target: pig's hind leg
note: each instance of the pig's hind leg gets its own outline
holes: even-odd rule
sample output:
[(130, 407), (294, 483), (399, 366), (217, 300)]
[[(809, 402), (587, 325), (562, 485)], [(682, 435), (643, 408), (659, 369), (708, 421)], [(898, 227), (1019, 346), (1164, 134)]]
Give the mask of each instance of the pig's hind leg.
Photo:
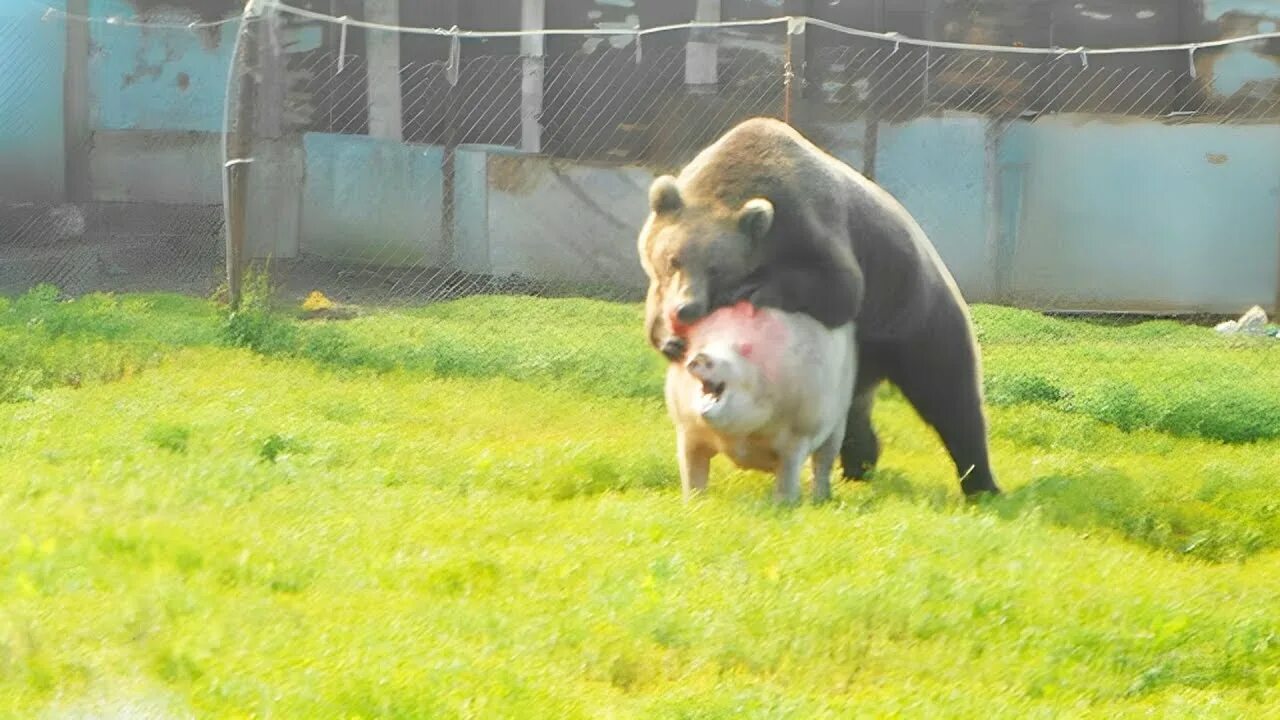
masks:
[(834, 469), (835, 461), (840, 451), (848, 420), (842, 416), (830, 434), (814, 451), (811, 457), (813, 477), (813, 500), (818, 503), (829, 501), (831, 495), (831, 486), (830, 479)]

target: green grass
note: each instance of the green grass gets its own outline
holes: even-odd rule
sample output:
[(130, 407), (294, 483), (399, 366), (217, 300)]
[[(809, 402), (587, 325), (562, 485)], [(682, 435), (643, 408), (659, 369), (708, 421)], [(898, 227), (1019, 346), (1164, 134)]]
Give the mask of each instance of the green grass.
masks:
[(964, 504), (941, 446), (890, 387), (875, 414), (886, 452), (873, 483), (838, 485), (834, 504), (785, 510), (768, 503), (768, 478), (715, 463), (709, 497), (688, 506), (680, 500), (671, 428), (661, 402), (661, 362), (643, 343), (639, 307), (573, 299), (479, 298), (337, 322), (306, 322), (252, 307), (230, 319), (210, 302), (166, 296), (89, 296), (69, 303), (46, 288), (0, 303), (0, 716), (741, 718), (904, 717), (1268, 717), (1280, 700), (1280, 344), (1161, 321), (1114, 327), (993, 307), (974, 308), (983, 346), (995, 461), (1006, 496), (978, 506)]

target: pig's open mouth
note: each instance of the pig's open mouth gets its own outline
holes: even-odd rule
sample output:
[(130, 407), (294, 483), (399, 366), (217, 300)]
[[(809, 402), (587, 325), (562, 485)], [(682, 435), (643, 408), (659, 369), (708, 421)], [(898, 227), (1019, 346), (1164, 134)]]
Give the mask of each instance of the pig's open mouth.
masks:
[(718, 382), (702, 380), (702, 393), (704, 400), (715, 402), (720, 400), (726, 388), (726, 383), (722, 381)]

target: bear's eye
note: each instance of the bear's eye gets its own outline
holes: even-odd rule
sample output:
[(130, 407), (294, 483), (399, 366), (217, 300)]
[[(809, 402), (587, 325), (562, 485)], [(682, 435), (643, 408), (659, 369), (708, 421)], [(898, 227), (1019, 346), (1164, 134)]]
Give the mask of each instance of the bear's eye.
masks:
[(680, 261), (678, 257), (673, 255), (668, 257), (668, 264), (670, 268), (673, 272), (680, 270), (682, 266)]

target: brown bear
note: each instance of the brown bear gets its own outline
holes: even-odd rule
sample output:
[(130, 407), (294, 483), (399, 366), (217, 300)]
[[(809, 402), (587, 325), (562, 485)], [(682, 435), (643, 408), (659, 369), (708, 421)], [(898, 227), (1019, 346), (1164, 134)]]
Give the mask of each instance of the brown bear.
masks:
[(895, 197), (779, 120), (754, 118), (737, 125), (699, 153), (677, 175), (656, 178), (649, 189), (650, 211), (636, 243), (647, 278), (646, 321), (649, 342), (672, 361), (682, 361), (687, 347), (684, 328), (717, 309), (745, 300), (755, 306), (807, 314), (832, 329), (853, 321), (856, 325), (857, 356), (854, 395), (839, 456), (845, 478), (864, 479), (877, 463), (880, 447), (870, 421), (875, 389), (885, 380), (897, 386), (923, 419), (938, 433), (957, 469), (965, 495), (1000, 492), (990, 467), (981, 379), (981, 359), (965, 300), (922, 228)]

